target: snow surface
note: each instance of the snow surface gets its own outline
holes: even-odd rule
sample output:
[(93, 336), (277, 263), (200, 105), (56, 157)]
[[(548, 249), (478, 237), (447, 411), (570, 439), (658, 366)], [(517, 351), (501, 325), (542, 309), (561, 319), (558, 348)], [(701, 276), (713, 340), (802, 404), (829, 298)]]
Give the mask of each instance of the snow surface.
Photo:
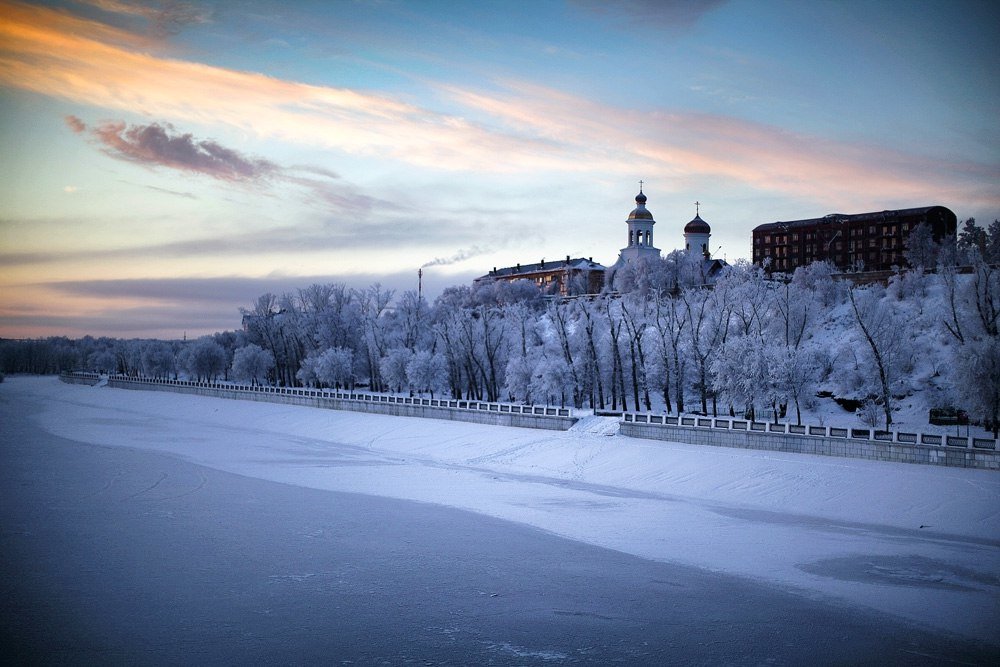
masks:
[(617, 435), (614, 419), (588, 417), (567, 433), (324, 410), (304, 407), (64, 384), (53, 378), (13, 377), (0, 385), (0, 397), (15, 392), (47, 406), (32, 418), (46, 431), (74, 441), (163, 452), (207, 467), (287, 484), (441, 504), (538, 527), (564, 537), (655, 560), (681, 563), (758, 580), (807, 594), (890, 613), (929, 627), (998, 645), (996, 628), (1000, 618), (1000, 475), (995, 472), (719, 448), (638, 440)]

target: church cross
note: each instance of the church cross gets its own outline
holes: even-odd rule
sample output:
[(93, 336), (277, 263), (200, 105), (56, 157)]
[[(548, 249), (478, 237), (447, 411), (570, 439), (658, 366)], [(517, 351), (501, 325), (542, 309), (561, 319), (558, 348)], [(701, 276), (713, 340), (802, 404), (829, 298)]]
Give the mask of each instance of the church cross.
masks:
[(639, 181), (640, 185), (640, 192), (642, 192), (642, 190), (644, 182), (645, 181), (641, 180)]
[(700, 216), (700, 202), (696, 201), (695, 203), (696, 207), (696, 218), (699, 214)]

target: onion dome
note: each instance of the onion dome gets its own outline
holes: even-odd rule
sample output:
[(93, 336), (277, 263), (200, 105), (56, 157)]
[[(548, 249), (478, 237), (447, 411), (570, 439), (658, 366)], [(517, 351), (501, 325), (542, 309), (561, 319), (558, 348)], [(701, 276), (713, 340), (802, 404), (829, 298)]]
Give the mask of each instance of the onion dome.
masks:
[(705, 221), (700, 218), (700, 215), (696, 215), (684, 228), (684, 234), (710, 234), (711, 230), (710, 226)]
[(653, 220), (652, 214), (644, 207), (647, 199), (640, 189), (640, 193), (635, 197), (636, 207), (628, 216), (628, 220)]

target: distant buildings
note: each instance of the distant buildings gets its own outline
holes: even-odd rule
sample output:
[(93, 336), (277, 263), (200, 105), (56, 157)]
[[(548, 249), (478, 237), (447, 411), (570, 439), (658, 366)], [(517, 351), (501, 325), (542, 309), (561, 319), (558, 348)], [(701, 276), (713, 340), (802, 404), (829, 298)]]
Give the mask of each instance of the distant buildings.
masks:
[(553, 296), (566, 296), (576, 294), (592, 294), (601, 292), (604, 284), (606, 268), (591, 259), (571, 259), (568, 255), (565, 260), (547, 262), (543, 260), (538, 263), (512, 266), (499, 269), (495, 268), (486, 275), (473, 280), (475, 285), (496, 281), (512, 282), (519, 280), (528, 280), (534, 282), (543, 294)]
[[(533, 264), (518, 264), (512, 267), (497, 268), (473, 281), (476, 285), (498, 280), (512, 282), (518, 280), (532, 280), (546, 295), (559, 296), (599, 293), (604, 288), (605, 280), (610, 270), (592, 259), (571, 259), (568, 255), (565, 260), (552, 262), (543, 261)], [(654, 245), (653, 237), (655, 221), (652, 214), (646, 207), (647, 196), (641, 190), (635, 198), (635, 207), (627, 217), (627, 245), (621, 249), (613, 269), (640, 260), (661, 258), (661, 250)], [(712, 229), (696, 212), (696, 216), (684, 228), (685, 249), (690, 252), (696, 252), (705, 259), (705, 275), (711, 277), (717, 275), (725, 263), (719, 260), (712, 260), (709, 244)]]
[(935, 242), (957, 232), (957, 217), (950, 209), (940, 206), (925, 207), (848, 215), (832, 214), (820, 218), (763, 224), (752, 231), (752, 260), (754, 264), (763, 264), (769, 259), (768, 268), (773, 271), (790, 272), (796, 268), (817, 261), (828, 260), (841, 270), (883, 271), (907, 264), (903, 255), (909, 235), (921, 222), (929, 226)]
[[(776, 272), (789, 272), (815, 261), (829, 261), (841, 271), (887, 271), (907, 264), (904, 254), (910, 234), (919, 224), (926, 224), (934, 241), (938, 242), (957, 231), (957, 216), (944, 206), (925, 207), (856, 214), (830, 214), (820, 218), (775, 222), (759, 225), (752, 231), (752, 261)], [(627, 245), (620, 249), (617, 261), (610, 269), (588, 258), (545, 261), (495, 269), (473, 281), (478, 285), (486, 282), (528, 280), (534, 282), (546, 296), (565, 296), (600, 293), (610, 275), (627, 264), (661, 257), (661, 250), (654, 245), (655, 218), (646, 207), (647, 198), (641, 188), (635, 199), (635, 207), (627, 216)], [(684, 250), (704, 258), (701, 273), (705, 283), (713, 283), (726, 265), (725, 261), (713, 259), (710, 247), (711, 227), (700, 215), (700, 204), (696, 201), (696, 216), (683, 227)]]

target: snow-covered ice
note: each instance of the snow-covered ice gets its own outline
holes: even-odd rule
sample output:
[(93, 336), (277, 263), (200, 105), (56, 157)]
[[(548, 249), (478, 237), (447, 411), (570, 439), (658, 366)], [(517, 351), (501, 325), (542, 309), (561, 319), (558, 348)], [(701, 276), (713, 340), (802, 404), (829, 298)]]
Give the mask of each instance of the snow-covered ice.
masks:
[(154, 392), (66, 385), (53, 378), (13, 377), (0, 386), (0, 397), (19, 397), (44, 407), (32, 417), (43, 430), (73, 441), (161, 452), (215, 469), (298, 486), (441, 504), (533, 526), (563, 537), (657, 561), (678, 563), (764, 582), (809, 596), (888, 613), (937, 631), (945, 631), (995, 645), (1000, 614), (1000, 475), (994, 472), (651, 442), (615, 435), (615, 422), (590, 417), (565, 433), (355, 413)]

